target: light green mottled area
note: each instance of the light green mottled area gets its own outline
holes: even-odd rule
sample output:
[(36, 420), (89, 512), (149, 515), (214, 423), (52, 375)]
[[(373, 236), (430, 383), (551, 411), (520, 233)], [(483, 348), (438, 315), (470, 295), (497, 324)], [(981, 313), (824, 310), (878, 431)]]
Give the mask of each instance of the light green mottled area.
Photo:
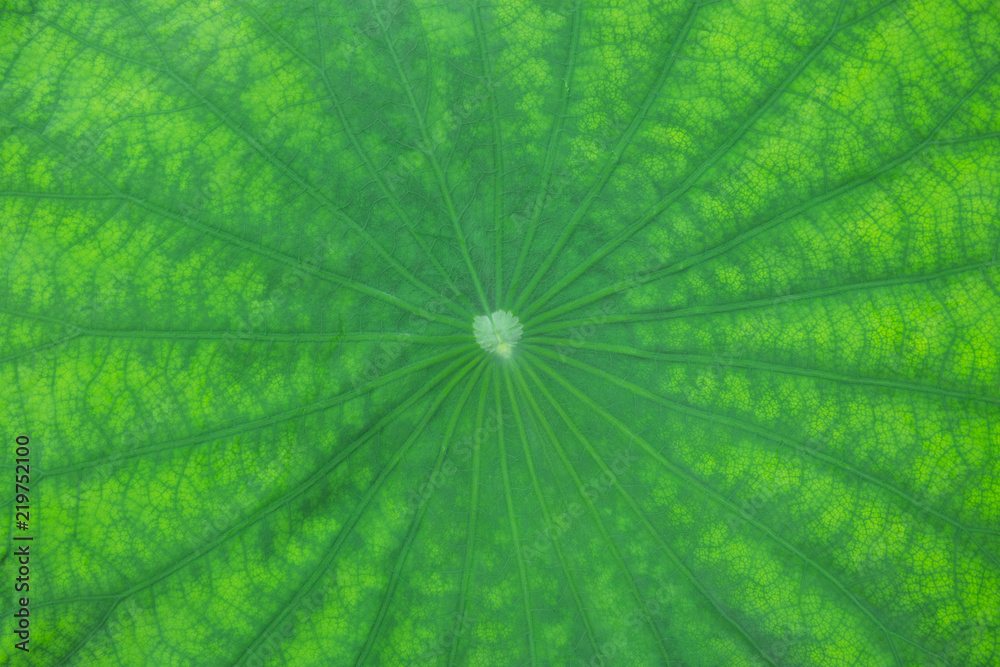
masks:
[[(313, 3), (35, 0), (0, 7), (0, 411), (9, 480), (16, 434), (31, 435), (32, 652), (13, 650), (13, 511), (0, 547), (4, 595), (0, 664), (147, 665), (996, 665), (1000, 655), (1000, 160), (1000, 13), (993, 2), (562, 1)], [(509, 359), (478, 349), (473, 319), (509, 310), (525, 327)]]

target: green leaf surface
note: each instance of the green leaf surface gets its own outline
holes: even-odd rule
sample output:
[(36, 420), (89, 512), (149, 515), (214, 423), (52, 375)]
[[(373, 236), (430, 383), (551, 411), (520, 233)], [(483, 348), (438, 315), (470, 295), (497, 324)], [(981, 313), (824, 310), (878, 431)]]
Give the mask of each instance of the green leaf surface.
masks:
[[(1000, 7), (989, 0), (791, 0), (340, 2), (38, 0), (0, 5), (0, 408), (7, 480), (14, 476), (14, 436), (31, 436), (31, 653), (14, 650), (14, 484), (4, 487), (2, 663), (33, 665), (1000, 665)], [(481, 350), (472, 322), (502, 309), (523, 324), (523, 337), (504, 351), (512, 320), (481, 320)]]

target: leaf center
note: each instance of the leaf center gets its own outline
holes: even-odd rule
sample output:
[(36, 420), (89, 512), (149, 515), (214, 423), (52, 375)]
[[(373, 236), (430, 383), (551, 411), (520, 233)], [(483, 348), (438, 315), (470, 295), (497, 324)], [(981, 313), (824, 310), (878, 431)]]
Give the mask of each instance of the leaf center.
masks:
[(485, 351), (499, 356), (503, 358), (509, 358), (514, 348), (522, 335), (523, 327), (518, 318), (508, 311), (498, 310), (489, 315), (481, 315), (474, 318), (473, 323), (473, 332), (480, 347)]

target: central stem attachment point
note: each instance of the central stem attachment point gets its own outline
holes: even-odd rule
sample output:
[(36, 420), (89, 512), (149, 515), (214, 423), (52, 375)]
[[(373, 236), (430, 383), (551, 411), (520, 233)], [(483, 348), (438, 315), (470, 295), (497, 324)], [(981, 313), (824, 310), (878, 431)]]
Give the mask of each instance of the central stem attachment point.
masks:
[(497, 355), (503, 358), (510, 358), (513, 349), (522, 336), (523, 327), (518, 318), (508, 311), (498, 310), (489, 315), (476, 316), (473, 321), (473, 329), (477, 342), (483, 350)]

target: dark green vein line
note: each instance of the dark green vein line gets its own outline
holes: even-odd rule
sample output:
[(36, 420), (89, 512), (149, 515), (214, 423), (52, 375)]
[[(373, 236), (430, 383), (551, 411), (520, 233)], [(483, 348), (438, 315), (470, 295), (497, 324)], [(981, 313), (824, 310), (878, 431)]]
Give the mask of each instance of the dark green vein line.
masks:
[(0, 357), (0, 365), (39, 354), (45, 351), (60, 347), (80, 337), (79, 334), (70, 334), (48, 342), (26, 348), (16, 353), (4, 357)]
[(404, 341), (408, 343), (446, 344), (450, 343), (468, 343), (471, 335), (426, 335), (392, 334), (374, 332), (356, 333), (337, 333), (329, 332), (307, 333), (278, 332), (270, 333), (247, 333), (224, 331), (170, 331), (164, 330), (132, 331), (80, 328), (79, 336), (118, 339), (138, 339), (201, 340), (218, 341), (233, 338), (243, 341), (266, 342), (326, 342), (345, 341), (350, 342), (373, 341)]
[(425, 119), (417, 103), (413, 90), (394, 45), (383, 22), (381, 13), (377, 5), (373, 0), (372, 9), (388, 50), (393, 60), (398, 77), (405, 91), (420, 132), (423, 144), (427, 149), (425, 153), (435, 175), (466, 264), (485, 312), (489, 314), (490, 310), (485, 293), (469, 252), (468, 245), (451, 194), (446, 177), (437, 159), (433, 148), (434, 144), (428, 133)]
[[(509, 372), (504, 371), (504, 378), (511, 407), (511, 411), (514, 416), (521, 442), (526, 465), (530, 475), (536, 498), (542, 511), (546, 526), (555, 525), (553, 519), (536, 473), (532, 455), (528, 445), (528, 439), (521, 414), (517, 407), (517, 402)], [(585, 628), (589, 643), (594, 655), (601, 654), (594, 630), (586, 612), (580, 592), (572, 575), (565, 556), (560, 544), (560, 540), (556, 539), (553, 544), (564, 575), (569, 585), (578, 613)], [(495, 389), (497, 396), (497, 411), (501, 410), (499, 375), (495, 375)]]
[[(419, 506), (411, 523), (405, 540), (396, 559), (389, 581), (375, 618), (370, 627), (366, 642), (355, 661), (355, 665), (363, 665), (368, 659), (382, 626), (398, 584), (403, 565), (411, 549), (429, 503), (425, 502)], [(443, 464), (448, 448), (451, 443), (462, 410), (478, 380), (486, 369), (489, 359), (484, 357), (477, 362), (477, 369), (461, 394), (449, 420), (433, 470), (434, 474), (438, 472)], [(449, 384), (448, 391), (455, 385)]]
[(842, 29), (839, 20), (843, 7), (843, 3), (837, 13), (837, 17), (832, 28), (817, 44), (792, 70), (762, 103), (745, 119), (743, 123), (673, 190), (659, 202), (651, 207), (638, 220), (614, 237), (571, 271), (524, 311), (526, 318), (564, 289), (598, 261), (615, 250), (637, 233), (692, 187), (704, 174), (713, 165), (732, 148), (761, 117), (767, 112), (829, 44), (835, 35)]
[[(57, 324), (71, 329), (73, 333), (64, 338), (70, 339), (80, 336), (103, 338), (142, 339), (205, 340), (213, 341), (224, 340), (228, 337), (249, 341), (284, 342), (332, 342), (337, 340), (352, 341), (380, 341), (391, 340), (434, 344), (465, 343), (470, 341), (470, 335), (418, 335), (401, 332), (393, 334), (372, 331), (368, 332), (347, 332), (342, 330), (337, 332), (247, 332), (227, 330), (191, 330), (115, 329), (84, 327), (60, 318), (8, 308), (0, 308), (1, 313), (21, 318)], [(8, 358), (0, 358), (0, 362), (6, 361)]]
[[(317, 40), (319, 52), (319, 63), (313, 62), (289, 42), (255, 11), (244, 2), (238, 2), (239, 6), (260, 24), (293, 55), (316, 72), (321, 78), (339, 121), (355, 152), (363, 162), (370, 177), (374, 180), (396, 214), (405, 224), (411, 236), (424, 252), (424, 256), (431, 262), (451, 289), (466, 305), (471, 306), (464, 294), (459, 290), (424, 240), (416, 232), (416, 227), (411, 218), (405, 211), (398, 199), (388, 187), (381, 173), (372, 162), (370, 157), (361, 145), (356, 132), (351, 125), (335, 88), (330, 82), (325, 63), (326, 57), (319, 22), (319, 7), (314, 5)], [(450, 301), (446, 301), (451, 306), (455, 306)], [(458, 314), (465, 315), (459, 309)]]
[(681, 260), (665, 268), (651, 272), (648, 276), (608, 287), (555, 308), (533, 321), (540, 323), (553, 319), (564, 313), (582, 307), (616, 293), (672, 275), (682, 272), (723, 254), (749, 240), (810, 209), (870, 183), (880, 176), (905, 163), (930, 144), (936, 135), (951, 119), (964, 103), (997, 72), (999, 64), (977, 81), (975, 85), (947, 111), (941, 119), (921, 141), (877, 168), (782, 212), (777, 215), (738, 234), (727, 241)]
[[(398, 413), (403, 414), (447, 377), (453, 377), (457, 369), (465, 362), (462, 376), (471, 369), (476, 361), (474, 352), (454, 362), (428, 382), (418, 391), (379, 420), (352, 444), (342, 450), (305, 480), (257, 512), (246, 517), (199, 548), (173, 563), (161, 572), (140, 582), (117, 594), (83, 596), (39, 601), (32, 605), (37, 608), (53, 607), (83, 602), (111, 601), (112, 607), (98, 623), (62, 658), (62, 662), (69, 662), (103, 626), (114, 607), (127, 598), (151, 587), (222, 545), (239, 532), (261, 521), (305, 493), (335, 469), (363, 444), (373, 437)], [(373, 495), (377, 489), (370, 488), (369, 493)]]
[(0, 197), (11, 197), (26, 198), (42, 200), (60, 200), (83, 201), (95, 201), (114, 200), (119, 198), (112, 194), (70, 193), (41, 192), (23, 191), (0, 191)]
[[(896, 633), (891, 632), (873, 612), (831, 572), (815, 561), (797, 547), (717, 492), (697, 477), (667, 459), (646, 441), (636, 434), (626, 425), (620, 421), (538, 359), (532, 359), (549, 376), (629, 438), (641, 447), (655, 460), (674, 475), (689, 482), (720, 504), (768, 537), (787, 551), (797, 557), (833, 585), (846, 597), (882, 632), (890, 646), (897, 665), (903, 665), (895, 644)], [(541, 390), (546, 391), (544, 387), (540, 385)]]
[[(471, 478), (471, 497), (469, 521), (467, 526), (466, 551), (463, 564), (455, 624), (464, 624), (475, 554), (475, 544), (478, 516), (481, 481), (481, 447), (474, 443), (473, 452), (473, 468)], [(483, 433), (482, 428), (488, 388), (488, 382), (484, 382), (481, 387), (475, 424), (475, 433)], [(450, 667), (456, 663), (462, 632), (453, 631), (452, 636), (452, 641), (447, 664)]]
[[(448, 317), (436, 315), (387, 293), (364, 284), (343, 277), (263, 246), (257, 245), (239, 236), (200, 222), (193, 218), (181, 215), (170, 210), (119, 189), (101, 173), (88, 164), (83, 163), (84, 167), (106, 186), (116, 198), (127, 201), (167, 219), (196, 230), (226, 243), (267, 258), (318, 278), (356, 291), (374, 297), (427, 319), (450, 325), (463, 330), (468, 328), (467, 322)], [(40, 132), (1, 113), (0, 117), (33, 134), (50, 147), (65, 155), (67, 151)]]
[(473, 0), (472, 4), (473, 22), (478, 42), (484, 79), (486, 83), (490, 109), (493, 157), (493, 225), (495, 245), (495, 288), (494, 303), (499, 309), (503, 298), (503, 276), (502, 265), (503, 231), (501, 222), (503, 205), (503, 180), (504, 164), (502, 146), (502, 137), (498, 113), (493, 68), (487, 48), (485, 30), (482, 19), (479, 0)]
[[(823, 454), (779, 434), (770, 429), (735, 418), (684, 404), (664, 398), (647, 390), (640, 386), (619, 378), (587, 364), (568, 358), (564, 358), (543, 348), (530, 348), (533, 352), (577, 368), (611, 382), (634, 394), (648, 399), (676, 412), (712, 422), (723, 424), (791, 448), (797, 452), (814, 458), (851, 475), (865, 480), (904, 501), (907, 505), (943, 521), (957, 530), (972, 535), (977, 533), (1000, 538), (1000, 532), (986, 528), (969, 526), (918, 501), (903, 490), (846, 462), (829, 455)], [(986, 554), (990, 560), (994, 560), (990, 555)]]
[(616, 353), (643, 359), (680, 364), (715, 365), (726, 367), (751, 369), (830, 381), (855, 386), (877, 386), (896, 390), (937, 395), (950, 398), (1000, 404), (1000, 397), (989, 396), (980, 394), (888, 379), (865, 377), (856, 377), (840, 373), (776, 363), (684, 353), (659, 353), (623, 346), (568, 339), (539, 337), (522, 340), (522, 344), (535, 344)]
[[(671, 319), (737, 312), (743, 310), (774, 307), (778, 304), (783, 304), (846, 294), (855, 291), (873, 290), (903, 285), (914, 285), (929, 282), (954, 275), (996, 266), (997, 259), (963, 265), (931, 273), (880, 279), (845, 284), (771, 297), (747, 300), (737, 302), (686, 307), (663, 311), (600, 315), (601, 324), (626, 322), (630, 323), (646, 321), (663, 321)], [(534, 334), (546, 333), (574, 327), (594, 324), (594, 317), (574, 320), (561, 320), (535, 327), (537, 320), (527, 320), (525, 325)]]
[[(146, 340), (198, 340), (217, 341), (231, 339), (258, 342), (292, 342), (379, 341), (391, 340), (415, 343), (442, 344), (469, 342), (470, 335), (416, 335), (403, 332), (395, 334), (375, 332), (248, 332), (225, 330), (197, 330), (115, 329), (84, 327), (60, 318), (7, 308), (0, 308), (1, 313), (25, 319), (54, 323), (68, 328), (72, 333), (38, 348), (59, 345), (79, 337)], [(0, 364), (25, 354), (21, 354), (0, 358)]]
[(415, 362), (403, 368), (381, 376), (352, 390), (264, 417), (244, 422), (238, 425), (216, 429), (179, 439), (163, 442), (78, 463), (41, 470), (38, 474), (39, 480), (95, 467), (104, 462), (120, 462), (128, 459), (216, 440), (229, 436), (252, 431), (309, 414), (321, 411), (357, 397), (364, 396), (376, 388), (412, 374), (469, 351), (478, 351), (478, 347), (469, 345), (433, 356), (419, 362)]
[(694, 2), (684, 22), (671, 46), (655, 81), (647, 93), (640, 108), (635, 113), (629, 125), (612, 150), (598, 177), (568, 221), (563, 232), (546, 257), (515, 303), (515, 309), (521, 309), (541, 280), (548, 271), (589, 209), (592, 203), (602, 191), (616, 169), (623, 153), (647, 115), (672, 70), (679, 51), (691, 29), (701, 7), (700, 2)]
[(557, 145), (562, 132), (562, 128), (566, 117), (576, 64), (580, 33), (580, 29), (583, 0), (575, 0), (569, 47), (558, 112), (553, 120), (549, 136), (539, 191), (535, 198), (525, 238), (521, 245), (521, 251), (517, 260), (508, 292), (504, 296), (503, 304), (507, 304), (509, 299), (516, 292), (523, 267), (537, 231), (538, 224), (545, 202), (548, 198)]
[(983, 141), (987, 141), (1000, 138), (1000, 132), (994, 132), (990, 133), (985, 133), (977, 135), (973, 135), (934, 140), (930, 145), (939, 146), (952, 146)]
[(191, 340), (218, 342), (222, 341), (298, 343), (325, 342), (403, 341), (410, 343), (443, 344), (469, 342), (470, 335), (428, 335), (387, 334), (375, 332), (357, 333), (341, 333), (326, 332), (308, 333), (276, 332), (272, 333), (254, 332), (247, 333), (219, 330), (188, 331), (182, 330), (123, 330), (80, 327), (73, 329), (74, 333), (49, 343), (40, 345), (11, 356), (0, 358), (0, 364), (65, 343), (78, 338), (102, 338), (120, 340), (168, 340), (172, 341)]
[[(610, 535), (591, 499), (585, 492), (583, 483), (559, 442), (558, 438), (527, 385), (517, 366), (513, 366), (515, 378), (522, 397), (530, 407), (574, 482), (600, 533), (613, 554), (618, 566), (626, 576), (630, 585), (630, 591), (638, 608), (643, 609), (643, 598), (633, 575), (625, 562), (617, 545)], [(645, 620), (659, 650), (663, 663), (667, 665), (673, 664), (666, 650), (665, 642), (650, 615), (646, 615)]]
[[(522, 597), (527, 627), (527, 640), (531, 665), (536, 665), (538, 658), (536, 652), (534, 627), (527, 572), (516, 517), (513, 501), (513, 492), (511, 488), (505, 441), (505, 434), (502, 416), (502, 412), (498, 412), (498, 424), (497, 437), (506, 505), (511, 532), (511, 537), (515, 552), (522, 591)], [(499, 392), (496, 397), (498, 407), (500, 403)]]

